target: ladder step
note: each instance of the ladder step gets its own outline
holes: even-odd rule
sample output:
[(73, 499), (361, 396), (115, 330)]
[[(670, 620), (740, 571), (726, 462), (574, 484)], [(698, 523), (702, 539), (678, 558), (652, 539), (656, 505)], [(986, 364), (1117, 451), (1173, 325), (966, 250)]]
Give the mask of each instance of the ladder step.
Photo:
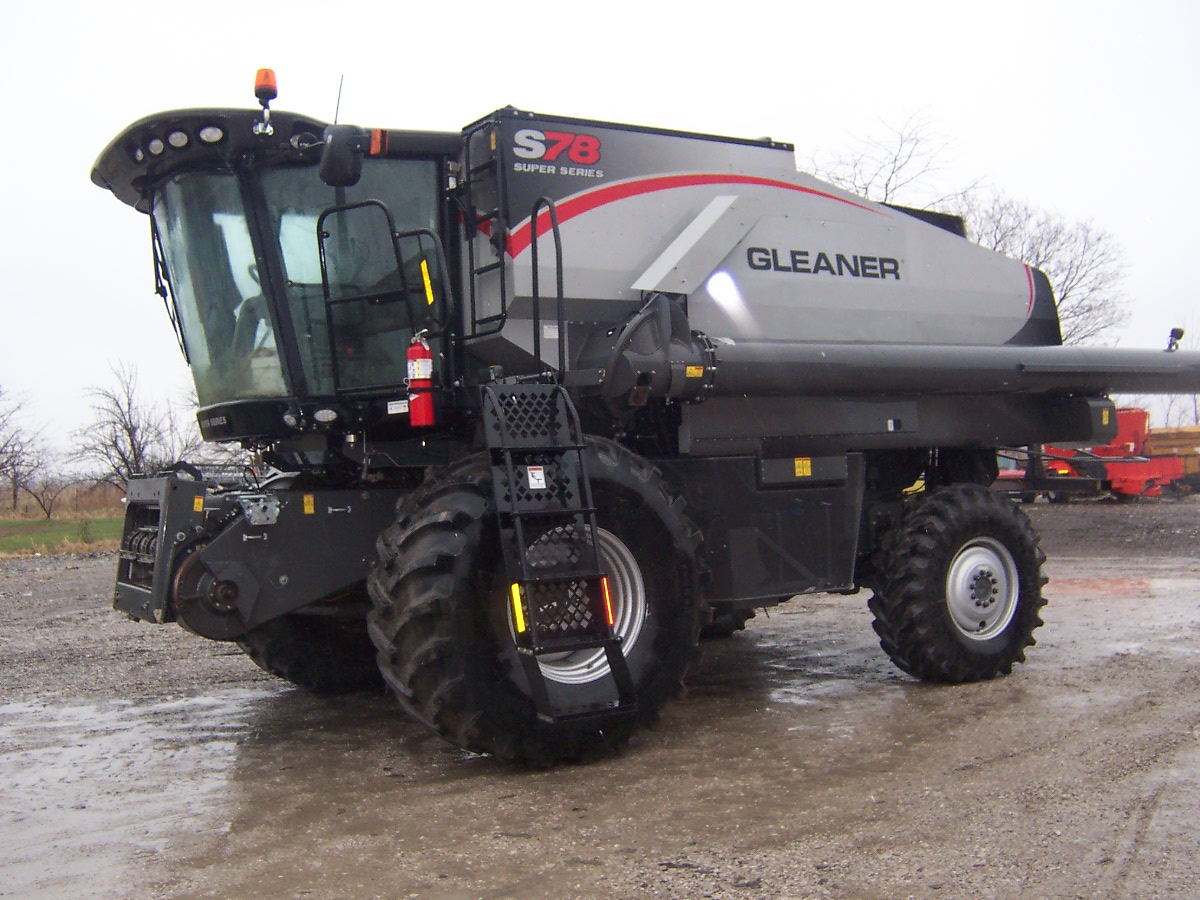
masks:
[(532, 456), (552, 454), (556, 456), (559, 450), (568, 451), (583, 451), (588, 445), (576, 442), (557, 444), (550, 443), (540, 446), (534, 446), (527, 443), (511, 445), (501, 443), (491, 449), (511, 452), (514, 463), (518, 463), (518, 457), (527, 455)]
[(520, 582), (522, 586), (537, 585), (571, 584), (584, 581), (595, 581), (603, 577), (603, 573), (589, 568), (577, 568), (567, 572), (563, 566), (563, 572), (559, 574), (531, 575)]
[(582, 650), (604, 648), (611, 639), (596, 638), (588, 640), (575, 640), (567, 639), (560, 641), (548, 641), (535, 646), (518, 646), (518, 652), (531, 653), (536, 656), (549, 654), (574, 652)]
[(543, 519), (547, 521), (547, 526), (552, 525), (555, 517), (560, 518), (563, 525), (575, 523), (575, 514), (593, 514), (597, 509), (592, 506), (557, 505), (552, 507), (545, 506), (536, 508), (524, 506), (520, 508), (502, 508), (498, 510), (514, 518), (529, 519)]
[(539, 712), (538, 717), (541, 721), (553, 726), (573, 725), (579, 723), (585, 723), (589, 720), (603, 718), (606, 722), (610, 722), (617, 717), (623, 718), (634, 715), (638, 712), (638, 706), (636, 702), (629, 702), (605, 709), (575, 713), (545, 714)]

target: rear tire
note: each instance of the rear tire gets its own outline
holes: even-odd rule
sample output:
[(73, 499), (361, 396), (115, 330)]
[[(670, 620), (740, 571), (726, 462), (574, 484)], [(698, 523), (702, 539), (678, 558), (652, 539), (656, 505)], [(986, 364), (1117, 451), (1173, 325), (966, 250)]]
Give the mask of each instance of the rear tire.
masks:
[(740, 608), (728, 603), (717, 603), (712, 605), (712, 618), (710, 622), (701, 627), (700, 638), (704, 640), (722, 639), (730, 637), (738, 631), (744, 630), (747, 621), (756, 617), (756, 612), (749, 608)]
[(617, 696), (603, 651), (585, 650), (560, 658), (542, 657), (541, 666), (552, 700), (572, 709), (590, 708), (594, 715), (572, 726), (541, 723), (517, 653), (510, 622), (505, 568), (500, 551), (488, 456), (473, 456), (434, 474), (400, 505), (397, 522), (378, 541), (380, 563), (368, 581), (373, 607), (368, 623), (382, 673), (406, 711), (447, 740), (467, 750), (540, 765), (589, 757), (619, 746), (639, 724), (654, 719), (663, 702), (677, 691), (696, 648), (701, 606), (697, 571), (698, 533), (682, 513), (682, 503), (667, 496), (658, 474), (648, 463), (610, 440), (589, 439), (586, 453), (597, 517), (602, 568), (610, 576), (617, 627), (637, 696), (637, 716), (606, 714)]
[(366, 690), (379, 690), (383, 684), (364, 620), (315, 615), (291, 614), (270, 621), (248, 631), (238, 642), (239, 647), (263, 670), (316, 694), (337, 695)]
[(1041, 589), (1047, 580), (1040, 571), (1045, 558), (1028, 517), (1001, 494), (975, 485), (953, 485), (933, 492), (899, 527), (889, 553), (882, 589), (868, 601), (882, 648), (902, 671), (926, 681), (958, 683), (985, 680), (1010, 673), (1014, 664), (1025, 660), (1025, 648), (1036, 644), (1032, 633), (1043, 624), (1038, 614), (1045, 603)]

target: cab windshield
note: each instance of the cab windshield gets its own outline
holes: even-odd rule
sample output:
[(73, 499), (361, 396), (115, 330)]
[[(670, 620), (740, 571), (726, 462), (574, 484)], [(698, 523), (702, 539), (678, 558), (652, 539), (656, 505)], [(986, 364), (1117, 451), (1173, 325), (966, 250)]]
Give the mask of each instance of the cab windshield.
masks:
[(282, 396), (286, 394), (274, 329), (260, 285), (259, 264), (247, 224), (238, 180), (230, 173), (184, 173), (172, 179), (157, 191), (153, 211), (200, 405), (238, 399)]
[[(242, 184), (233, 172), (188, 172), (173, 177), (156, 191), (153, 214), (201, 407), (238, 399), (288, 396), (278, 345), (278, 323), (262, 290), (265, 253), (277, 259), (283, 270), (282, 296), (295, 334), (303, 378), (310, 396), (401, 382), (412, 328), (404, 304), (343, 302), (325, 305), (316, 222), (327, 208), (371, 199), (382, 201), (391, 212), (399, 232), (426, 228), (436, 233), (438, 222), (437, 170), (432, 160), (364, 160), (362, 179), (352, 187), (335, 189), (321, 182), (315, 165), (258, 170), (266, 211), (265, 234), (252, 237)], [(335, 215), (326, 220), (330, 298), (361, 294), (396, 277), (397, 258), (387, 229), (354, 229), (350, 220)], [(334, 384), (334, 354), (339, 376)]]

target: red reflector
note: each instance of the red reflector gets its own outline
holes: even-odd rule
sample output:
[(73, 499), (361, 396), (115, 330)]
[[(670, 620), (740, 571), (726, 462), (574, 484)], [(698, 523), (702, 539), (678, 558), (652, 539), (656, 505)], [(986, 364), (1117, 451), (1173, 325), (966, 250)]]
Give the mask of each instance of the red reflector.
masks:
[(614, 626), (614, 619), (611, 598), (607, 576), (601, 576), (601, 583), (607, 616), (607, 620), (610, 627)]

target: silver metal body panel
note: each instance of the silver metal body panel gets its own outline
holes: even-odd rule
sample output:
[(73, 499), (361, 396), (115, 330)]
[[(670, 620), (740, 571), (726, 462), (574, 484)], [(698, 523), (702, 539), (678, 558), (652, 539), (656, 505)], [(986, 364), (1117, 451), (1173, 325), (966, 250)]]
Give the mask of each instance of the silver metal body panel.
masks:
[[(531, 117), (502, 119), (496, 132), (497, 152), (503, 159), (509, 217), (506, 276), (509, 298), (531, 296), (530, 243), (534, 234), (529, 214), (537, 197), (554, 200), (561, 226), (565, 296), (571, 299), (640, 301), (646, 291), (687, 294), (690, 325), (716, 339), (988, 346), (1009, 343), (1060, 343), (1052, 298), (1040, 290), (1029, 267), (895, 209), (867, 201), (797, 171), (790, 148), (628, 127)], [(588, 166), (568, 165), (561, 152), (550, 162), (551, 142), (529, 136), (585, 134), (593, 140), (598, 161)], [(554, 283), (554, 261), (545, 213), (539, 219), (541, 292)], [(479, 280), (483, 294), (499, 296), (498, 274)], [(1037, 340), (1028, 339), (1028, 324), (1035, 316), (1044, 320)], [(476, 253), (490, 253), (485, 236), (478, 236)]]

